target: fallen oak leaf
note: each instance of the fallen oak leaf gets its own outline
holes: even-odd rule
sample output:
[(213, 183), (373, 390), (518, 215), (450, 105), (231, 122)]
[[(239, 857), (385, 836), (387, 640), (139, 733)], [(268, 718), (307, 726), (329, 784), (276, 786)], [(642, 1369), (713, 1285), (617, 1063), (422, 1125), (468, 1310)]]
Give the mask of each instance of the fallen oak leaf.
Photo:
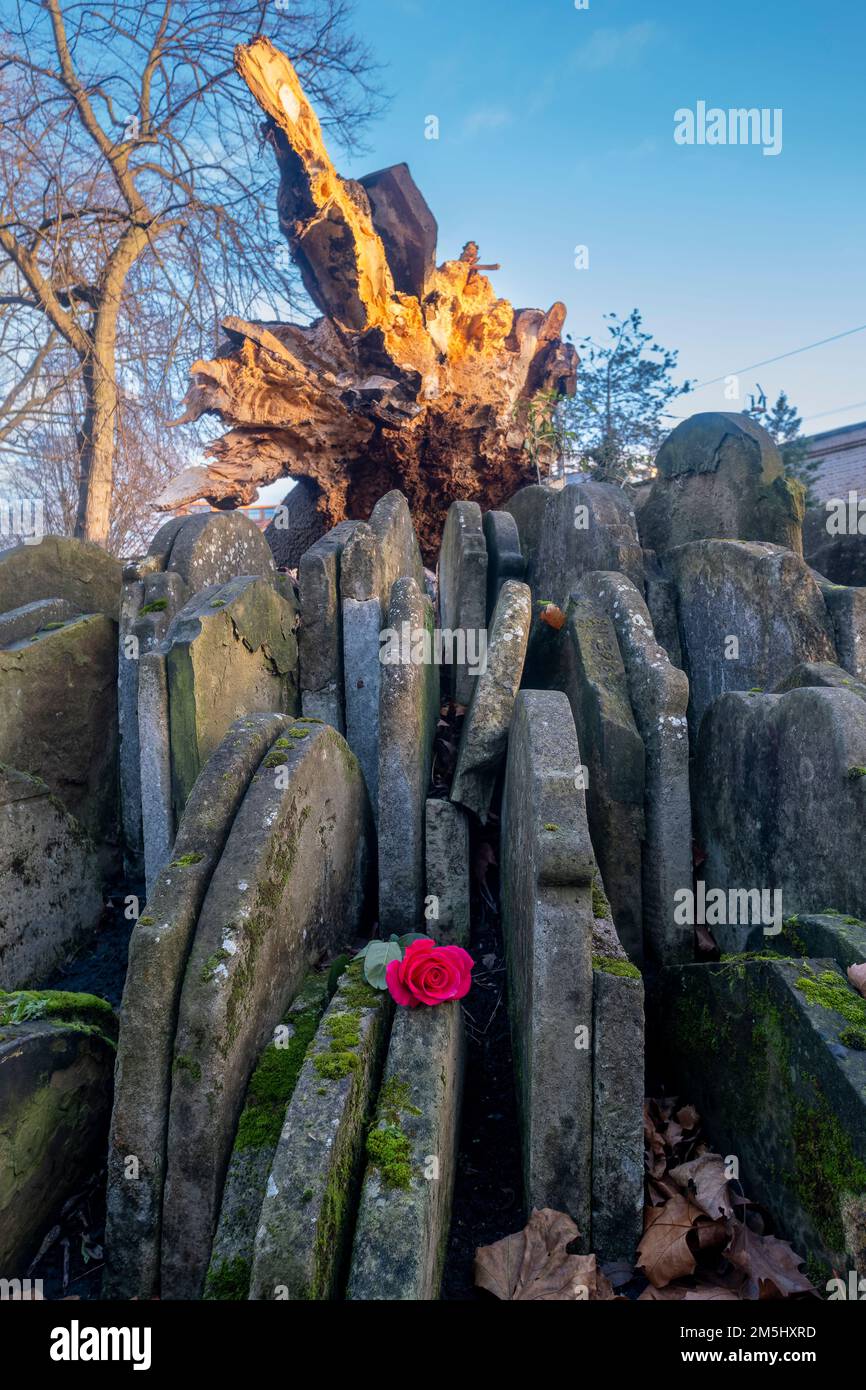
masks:
[(567, 1214), (546, 1208), (533, 1211), (529, 1221), (523, 1230), (477, 1250), (474, 1269), (474, 1283), (503, 1301), (608, 1301), (616, 1298), (610, 1283), (597, 1267), (595, 1255), (571, 1255), (568, 1248), (581, 1233)]

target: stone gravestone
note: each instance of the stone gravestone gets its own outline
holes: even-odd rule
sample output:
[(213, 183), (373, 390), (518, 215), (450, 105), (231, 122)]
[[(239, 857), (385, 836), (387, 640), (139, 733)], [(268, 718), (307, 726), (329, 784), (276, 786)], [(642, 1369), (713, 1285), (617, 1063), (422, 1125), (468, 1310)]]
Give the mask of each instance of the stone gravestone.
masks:
[(355, 531), (357, 523), (347, 521), (334, 527), (303, 554), (298, 565), (300, 624), (298, 638), (302, 710), (305, 715), (320, 718), (345, 734), (345, 710), (342, 619), (340, 593), (340, 569), (343, 550)]
[(251, 781), (206, 894), (186, 968), (179, 1006), (168, 1127), (162, 1221), (161, 1291), (168, 1298), (200, 1296), (217, 1224), (222, 1183), (249, 1075), (262, 1048), (278, 1024), (310, 964), (359, 932), (365, 901), (369, 808), (359, 766), (340, 735), (328, 726), (296, 720), (277, 741)]
[(374, 813), (378, 816), (379, 698), (381, 676), (380, 639), (393, 584), (399, 578), (414, 578), (422, 594), (425, 590), (424, 571), (408, 505), (404, 496), (396, 490), (381, 498), (374, 508), (368, 524), (358, 524), (344, 547), (340, 568), (346, 727), (346, 737), (361, 765)]
[(115, 621), (101, 613), (92, 613), (50, 627), (0, 650), (0, 762), (40, 777), (94, 841), (104, 873), (115, 873), (119, 866), (119, 832), (116, 782), (117, 772), (117, 638)]
[(855, 516), (849, 516), (849, 497), (841, 498), (807, 509), (803, 527), (803, 542), (805, 558), (810, 567), (834, 584), (858, 587), (866, 587), (866, 521), (858, 505), (860, 498), (855, 493)]
[(425, 840), (425, 867), (429, 911), (425, 909), (425, 931), (440, 944), (455, 944), (468, 947), (470, 927), (469, 825), (467, 816), (461, 807), (443, 799), (429, 798), (426, 805)]
[(744, 414), (706, 412), (694, 415), (677, 426), (662, 445), (656, 459), (656, 476), (649, 496), (640, 512), (640, 532), (644, 545), (663, 558), (671, 549), (694, 541), (721, 538), (750, 542), (770, 542), (802, 554), (803, 488), (786, 477), (780, 453), (768, 431)]
[(293, 605), (285, 600), (268, 581), (243, 576), (224, 585), (203, 590), (175, 618), (166, 637), (166, 666), (168, 685), (173, 799), (176, 819), (182, 811), (197, 775), (235, 718), (254, 712), (294, 712), (297, 705), (297, 614)]
[(300, 478), (283, 499), (275, 517), (269, 524), (264, 534), (277, 566), (283, 569), (293, 570), (298, 568), (303, 554), (325, 534), (327, 528), (324, 516), (317, 506), (322, 491), (312, 479)]
[(379, 919), (383, 936), (417, 931), (423, 919), (425, 808), (433, 757), (433, 744), (439, 713), (439, 667), (434, 663), (432, 603), (413, 577), (395, 580), (388, 609), (389, 644), (383, 646), (379, 712), (378, 833)]
[(586, 593), (585, 589), (569, 602), (566, 625), (561, 634), (556, 686), (564, 691), (570, 702), (583, 764), (582, 775), (592, 842), (619, 936), (631, 958), (638, 961), (643, 958), (642, 847), (644, 838), (645, 750), (633, 716), (627, 678), (614, 627), (601, 601)]
[(770, 944), (780, 934), (782, 916), (831, 908), (856, 917), (866, 916), (866, 862), (861, 847), (866, 795), (866, 704), (853, 690), (812, 687), (795, 689), (781, 695), (728, 693), (713, 703), (704, 718), (696, 750), (695, 784), (697, 836), (706, 854), (705, 890), (720, 889), (727, 895), (719, 922), (714, 908), (707, 911), (707, 924), (723, 951), (738, 952)]
[[(92, 1174), (103, 1150), (110, 1103), (115, 1024), (111, 1008), (102, 1001), (82, 995), (83, 1012), (76, 1009), (76, 995), (48, 993), (30, 996), (0, 995), (0, 1070), (3, 1080), (0, 1103), (0, 1264), (4, 1279), (22, 1277), (67, 1200), (77, 1193)], [(30, 1011), (26, 1021), (15, 1022), (21, 1002)]]
[(347, 1296), (357, 1300), (436, 1300), (439, 1296), (449, 1230), (456, 1169), (465, 1043), (460, 1001), (452, 1001), (435, 1007), (403, 1008), (396, 1011), (375, 1120), (367, 1141), (368, 1160), (357, 1218)]
[(0, 553), (0, 614), (42, 599), (65, 599), (80, 613), (99, 613), (116, 621), (119, 610), (122, 572), (120, 563), (96, 544), (60, 536), (47, 536), (36, 545), (20, 545)]
[(444, 527), (438, 569), (440, 624), (443, 634), (450, 634), (465, 646), (463, 650), (451, 648), (450, 687), (453, 697), (459, 704), (468, 705), (472, 696), (475, 682), (470, 670), (470, 648), (477, 656), (479, 649), (479, 634), (486, 632), (487, 596), (487, 553), (479, 504), (471, 501), (455, 501), (448, 510)]
[(575, 786), (576, 769), (581, 762), (568, 699), (562, 692), (523, 691), (517, 696), (511, 728), (502, 811), (501, 866), (502, 921), (508, 969), (509, 1002), (517, 1079), (527, 1206), (567, 1211), (582, 1232), (582, 1249), (588, 1250), (591, 1212), (593, 939), (592, 887), (595, 867), (582, 793)]
[(516, 521), (508, 511), (492, 511), (484, 514), (483, 527), (488, 559), (487, 572), (487, 620), (491, 620), (502, 585), (509, 579), (523, 581), (526, 573), (526, 564), (521, 550), (520, 537)]
[(616, 632), (625, 669), (632, 711), (645, 748), (645, 837), (642, 854), (643, 909), (645, 946), (659, 963), (692, 958), (692, 932), (675, 922), (676, 891), (692, 883), (691, 808), (689, 785), (689, 744), (687, 722), (689, 683), (684, 673), (670, 663), (666, 652), (656, 640), (647, 606), (635, 586), (624, 575), (599, 573), (586, 576), (578, 592), (600, 605), (610, 618)]
[(98, 925), (103, 909), (100, 872), (93, 846), (79, 824), (50, 793), (44, 781), (0, 764), (0, 966), (0, 989), (9, 990), (42, 982)]
[(718, 695), (730, 690), (771, 689), (800, 661), (836, 661), (832, 626), (819, 589), (809, 569), (796, 554), (777, 545), (716, 539), (693, 542), (670, 551), (665, 562), (677, 585), (679, 621), (684, 663), (690, 686), (689, 725), (694, 739), (706, 709)]
[[(183, 977), (204, 897), (253, 774), (290, 721), (277, 714), (258, 714), (235, 722), (209, 760), (194, 787), (180, 822), (173, 857), (161, 870), (133, 930), (122, 1003), (114, 1102), (108, 1156), (105, 1295), (116, 1298), (149, 1298), (158, 1293), (161, 1210), (175, 1031)], [(130, 1154), (138, 1159), (133, 1181), (127, 1165)]]
[(474, 679), (474, 689), (463, 724), (451, 791), (451, 799), (473, 811), (486, 824), (494, 792), (497, 776), (504, 758), (514, 703), (520, 685), (532, 618), (530, 587), (518, 581), (506, 580), (501, 589), (490, 625), (484, 668)]
[(816, 574), (815, 578), (823, 597), (832, 623), (834, 639), (840, 665), (858, 680), (866, 680), (866, 588), (845, 586), (833, 584)]

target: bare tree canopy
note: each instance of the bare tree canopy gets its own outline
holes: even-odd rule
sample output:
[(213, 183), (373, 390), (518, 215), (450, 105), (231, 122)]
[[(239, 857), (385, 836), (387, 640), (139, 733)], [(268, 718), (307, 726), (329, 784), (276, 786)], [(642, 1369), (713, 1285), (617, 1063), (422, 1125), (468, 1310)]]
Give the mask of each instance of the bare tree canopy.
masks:
[(229, 304), (238, 313), (269, 318), (303, 310), (303, 293), (287, 256), (278, 255), (272, 171), (259, 157), (259, 118), (232, 63), (235, 44), (267, 29), (292, 56), (329, 129), (348, 148), (379, 103), (368, 52), (351, 30), (351, 7), (343, 0), (308, 0), (305, 5), (278, 8), (272, 3), (201, 4), (168, 0), (87, 4), (73, 0), (19, 0), (2, 23), (0, 59), (0, 461), (30, 487), (39, 475), (52, 493), (47, 510), (53, 525), (73, 524), (77, 535), (118, 546), (129, 536), (129, 494), (149, 494), (188, 457), (191, 436), (165, 430), (191, 361), (214, 349), (220, 318)]

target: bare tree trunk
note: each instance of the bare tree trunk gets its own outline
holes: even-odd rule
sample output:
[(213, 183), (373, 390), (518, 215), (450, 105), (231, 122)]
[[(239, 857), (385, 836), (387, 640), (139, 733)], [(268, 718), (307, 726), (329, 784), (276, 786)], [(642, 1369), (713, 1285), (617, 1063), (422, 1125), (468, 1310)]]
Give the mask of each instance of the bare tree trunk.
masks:
[(106, 545), (109, 534), (118, 393), (114, 373), (114, 334), (112, 330), (110, 348), (104, 344), (102, 354), (95, 345), (93, 355), (82, 365), (86, 399), (85, 412), (79, 436), (80, 474), (75, 536)]

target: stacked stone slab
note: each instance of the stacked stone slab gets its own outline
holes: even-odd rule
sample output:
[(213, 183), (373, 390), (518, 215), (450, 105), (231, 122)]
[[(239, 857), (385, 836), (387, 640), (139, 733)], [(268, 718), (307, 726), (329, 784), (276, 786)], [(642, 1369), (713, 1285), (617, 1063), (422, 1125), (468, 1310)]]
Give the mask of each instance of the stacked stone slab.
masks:
[(274, 561), (261, 532), (244, 516), (226, 511), (170, 518), (156, 534), (146, 556), (131, 561), (124, 570), (120, 618), (118, 697), (120, 733), (120, 786), (127, 865), (130, 873), (141, 876), (149, 862), (151, 885), (168, 852), (174, 831), (168, 746), (164, 735), (169, 723), (168, 696), (163, 643), (172, 620), (197, 592), (212, 585), (221, 585), (243, 574), (275, 579)]
[(5, 1279), (22, 1277), (67, 1199), (76, 1193), (93, 1172), (103, 1151), (110, 1104), (115, 1022), (110, 1005), (94, 997), (50, 993), (0, 993), (0, 1268)]
[(398, 578), (414, 578), (422, 594), (425, 590), (424, 570), (406, 498), (396, 491), (387, 494), (375, 505), (368, 524), (359, 524), (344, 546), (340, 566), (346, 730), (346, 739), (361, 764), (374, 814), (378, 814), (379, 702), (381, 680), (380, 635), (385, 624), (392, 586)]
[[(112, 1128), (107, 1241), (110, 1289), (118, 1296), (151, 1295), (160, 1285), (164, 1297), (197, 1297), (202, 1289), (216, 1228), (223, 1180), (249, 1075), (313, 961), (359, 931), (364, 897), (369, 809), (357, 762), (335, 730), (315, 722), (282, 720), (282, 734), (259, 741), (269, 715), (240, 722), (200, 777), (179, 831), (174, 860), (159, 879), (155, 901), (138, 921), (124, 1001), (118, 1064), (118, 1091)], [(136, 1190), (124, 1177), (125, 1157), (136, 1152), (147, 1166), (146, 1187)], [(156, 1011), (161, 1021), (147, 1061), (140, 1056), (140, 1043)]]
[(479, 651), (480, 635), (486, 632), (487, 612), (487, 552), (480, 506), (473, 501), (455, 501), (448, 510), (444, 527), (438, 567), (439, 615), (442, 633), (454, 634), (465, 645), (463, 653), (452, 651), (449, 672), (451, 694), (457, 703), (468, 706), (474, 690), (477, 670), (469, 658)]
[(340, 593), (340, 569), (343, 550), (356, 529), (356, 522), (343, 522), (332, 529), (303, 553), (298, 564), (300, 624), (298, 639), (302, 709), (305, 715), (319, 718), (345, 734), (345, 708), (342, 617)]
[(351, 1300), (427, 1301), (439, 1298), (456, 1171), (464, 1054), (463, 1020), (460, 1003), (452, 1001), (436, 1007), (398, 1010), (392, 1031), (375, 1120), (367, 1140), (367, 1164), (356, 1224), (347, 1294)]
[(364, 1139), (381, 1070), (391, 1007), (389, 996), (365, 984), (357, 961), (345, 972), (305, 1060), (287, 1111), (271, 1168), (255, 1240), (250, 1298), (256, 1300), (319, 1300), (337, 1297), (351, 1235), (351, 1225), (362, 1168)]
[[(392, 586), (387, 616), (388, 631), (401, 637), (391, 648), (392, 661), (382, 663), (379, 712), (378, 827), (379, 921), (384, 935), (416, 931), (423, 918), (424, 884), (425, 808), (433, 755), (433, 743), (439, 712), (439, 669), (433, 659), (434, 618), (431, 602), (414, 578), (399, 578)], [(408, 633), (408, 643), (401, 640)]]
[(120, 601), (121, 569), (119, 562), (95, 544), (59, 536), (46, 536), (38, 545), (19, 545), (0, 553), (0, 614), (41, 600), (65, 599), (77, 613), (101, 613), (117, 622)]
[(791, 1242), (800, 1255), (808, 1255), (811, 1276), (820, 1289), (833, 1274), (866, 1273), (866, 1068), (866, 1002), (849, 987), (836, 959), (802, 959), (735, 960), (717, 965), (690, 965), (663, 971), (659, 1026), (667, 1045), (664, 1067), (671, 1084), (695, 1104), (715, 1148), (738, 1164), (737, 1175), (744, 1189), (771, 1213), (777, 1235)]
[(619, 937), (633, 960), (643, 959), (642, 846), (644, 838), (645, 750), (633, 716), (627, 678), (613, 624), (600, 600), (584, 592), (569, 601), (566, 626), (562, 629), (554, 684), (568, 696), (583, 762), (579, 779), (585, 788), (588, 821), (594, 849)]
[[(855, 494), (855, 517), (848, 515), (849, 497), (837, 501), (845, 503), (844, 526), (838, 525), (835, 514), (839, 510), (832, 501), (822, 506), (807, 509), (803, 527), (804, 554), (808, 564), (831, 583), (859, 587), (866, 586), (866, 521), (861, 510), (862, 498)], [(856, 518), (856, 527), (850, 524)]]
[[(697, 746), (694, 786), (697, 835), (706, 853), (705, 878), (707, 890), (781, 893), (782, 913), (819, 912), (827, 906), (860, 918), (866, 913), (866, 863), (862, 851), (862, 828), (866, 802), (866, 704), (855, 692), (842, 688), (797, 688), (780, 695), (728, 693), (714, 702), (705, 716)], [(740, 951), (763, 944), (779, 927), (750, 910), (748, 921), (707, 922), (723, 950)]]
[(662, 444), (656, 459), (656, 475), (650, 494), (640, 511), (640, 532), (643, 544), (663, 558), (671, 549), (698, 540), (725, 538), (747, 542), (769, 542), (802, 553), (803, 488), (786, 477), (778, 448), (766, 430), (744, 414), (707, 412), (695, 415), (679, 424)]
[(264, 534), (277, 566), (283, 569), (294, 570), (298, 568), (303, 554), (323, 536), (326, 530), (326, 522), (318, 507), (321, 491), (313, 480), (304, 478), (297, 481), (283, 499), (274, 518), (269, 524)]
[(837, 661), (832, 625), (817, 583), (802, 559), (791, 551), (774, 544), (713, 539), (689, 543), (669, 552), (665, 563), (676, 584), (683, 659), (690, 686), (689, 721), (692, 738), (696, 737), (703, 715), (713, 700), (726, 691), (770, 690), (800, 662)]
[(862, 681), (866, 678), (866, 588), (841, 585), (832, 583), (816, 573), (815, 578), (825, 603), (831, 621), (835, 646), (838, 656), (839, 664), (853, 676)]
[(489, 629), (484, 668), (474, 680), (474, 689), (463, 723), (450, 798), (472, 811), (483, 823), (487, 821), (499, 772), (504, 759), (514, 702), (521, 682), (532, 619), (531, 595), (528, 585), (508, 579), (501, 588)]
[(647, 950), (659, 963), (689, 959), (692, 948), (691, 931), (676, 923), (676, 892), (692, 883), (691, 810), (689, 787), (689, 745), (686, 713), (689, 699), (689, 683), (682, 671), (672, 665), (666, 652), (656, 640), (648, 608), (634, 585), (624, 575), (599, 573), (586, 576), (577, 592), (602, 608), (614, 626), (624, 666), (633, 715), (645, 749), (645, 836), (642, 852), (642, 888), (644, 933)]

